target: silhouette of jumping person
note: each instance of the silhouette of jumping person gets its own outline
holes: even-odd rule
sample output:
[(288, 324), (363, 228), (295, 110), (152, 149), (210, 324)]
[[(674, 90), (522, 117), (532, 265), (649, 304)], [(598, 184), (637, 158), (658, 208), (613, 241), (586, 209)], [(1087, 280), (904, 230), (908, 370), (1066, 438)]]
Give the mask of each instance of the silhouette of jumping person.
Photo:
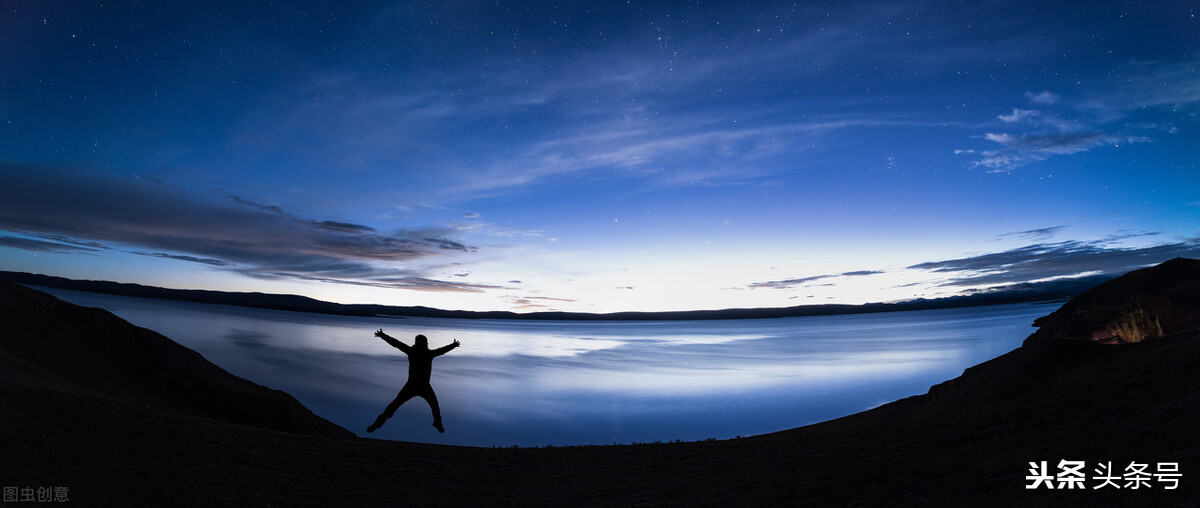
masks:
[(374, 334), (407, 355), (409, 362), (409, 378), (395, 398), (366, 430), (369, 434), (382, 426), (396, 411), (401, 405), (415, 396), (423, 397), (430, 406), (434, 420), (433, 425), (439, 432), (444, 433), (438, 402), (430, 383), (430, 379), (433, 359), (461, 345), (457, 339), (452, 344), (433, 350), (429, 350), (427, 339), (424, 335), (416, 335), (414, 346), (409, 346), (386, 334), (381, 329)]

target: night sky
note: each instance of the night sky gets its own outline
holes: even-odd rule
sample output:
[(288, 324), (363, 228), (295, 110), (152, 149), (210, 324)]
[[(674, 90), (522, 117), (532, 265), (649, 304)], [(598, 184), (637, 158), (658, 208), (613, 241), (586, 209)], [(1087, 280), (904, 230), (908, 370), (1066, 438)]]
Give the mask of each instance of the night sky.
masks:
[(1179, 256), (1200, 257), (1200, 4), (1188, 1), (1110, 2), (1059, 1), (769, 2), (87, 2), (32, 0), (0, 3), (0, 269), (175, 287), (302, 294), (324, 300), (479, 310), (678, 310), (906, 300), (1125, 271)]

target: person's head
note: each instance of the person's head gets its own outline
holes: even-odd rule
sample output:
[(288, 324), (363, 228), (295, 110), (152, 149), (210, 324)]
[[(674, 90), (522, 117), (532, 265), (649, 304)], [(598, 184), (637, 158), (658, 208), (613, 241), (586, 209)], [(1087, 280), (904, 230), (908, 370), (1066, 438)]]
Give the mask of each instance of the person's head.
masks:
[(420, 347), (428, 348), (428, 342), (427, 338), (423, 335), (416, 335), (415, 340), (415, 346)]

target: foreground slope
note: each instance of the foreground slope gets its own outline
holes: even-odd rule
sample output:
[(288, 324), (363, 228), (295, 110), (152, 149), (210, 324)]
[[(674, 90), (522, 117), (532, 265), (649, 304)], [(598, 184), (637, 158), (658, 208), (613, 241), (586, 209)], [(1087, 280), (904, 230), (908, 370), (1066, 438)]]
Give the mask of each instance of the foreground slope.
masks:
[(351, 437), (352, 433), (316, 416), (285, 392), (266, 388), (230, 374), (193, 351), (153, 331), (134, 326), (104, 310), (81, 307), (63, 302), (49, 295), (0, 280), (0, 362), (7, 377), (31, 377), (51, 383), (57, 389), (195, 416), (283, 431), (333, 437)]
[[(1195, 437), (1200, 419), (1200, 331), (1182, 328), (1169, 335), (1118, 346), (1039, 333), (1019, 349), (978, 366), (924, 394), (831, 422), (750, 438), (712, 442), (541, 449), (481, 449), (301, 435), (222, 421), (189, 413), (130, 404), (81, 389), (46, 365), (40, 375), (0, 376), (0, 443), (9, 454), (0, 463), (0, 484), (18, 486), (67, 486), (72, 500), (91, 505), (323, 505), (364, 506), (493, 504), (528, 505), (929, 505), (1113, 505), (1192, 506), (1200, 496), (1196, 474), (1200, 448)], [(1063, 459), (1086, 461), (1089, 478), (1097, 464), (1108, 462), (1120, 470), (1130, 463), (1178, 462), (1183, 475), (1179, 488), (1106, 489), (1070, 490), (1025, 490), (1030, 461), (1047, 461), (1052, 469)], [(30, 314), (23, 330), (42, 330), (57, 318)], [(1161, 278), (1162, 269), (1130, 273), (1122, 284)]]

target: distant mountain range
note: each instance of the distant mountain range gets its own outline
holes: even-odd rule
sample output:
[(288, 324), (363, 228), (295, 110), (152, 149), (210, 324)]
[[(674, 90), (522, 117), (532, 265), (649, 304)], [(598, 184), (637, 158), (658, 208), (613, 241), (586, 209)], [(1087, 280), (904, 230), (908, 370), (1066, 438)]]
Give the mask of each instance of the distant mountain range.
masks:
[(20, 284), (127, 296), (339, 315), (393, 317), (426, 317), (472, 319), (581, 320), (692, 320), (769, 318), (870, 313), (949, 308), (1015, 303), (1066, 300), (1112, 278), (1108, 276), (1095, 276), (1043, 283), (1018, 285), (1002, 291), (981, 292), (969, 295), (932, 299), (919, 299), (896, 303), (871, 303), (859, 305), (830, 304), (797, 306), (780, 308), (738, 308), (715, 310), (655, 312), (621, 312), (611, 313), (545, 312), (519, 313), (504, 311), (485, 311), (446, 310), (420, 306), (392, 306), (372, 304), (341, 304), (322, 301), (298, 295), (173, 289), (109, 281), (79, 280), (20, 272), (0, 271), (0, 279)]

